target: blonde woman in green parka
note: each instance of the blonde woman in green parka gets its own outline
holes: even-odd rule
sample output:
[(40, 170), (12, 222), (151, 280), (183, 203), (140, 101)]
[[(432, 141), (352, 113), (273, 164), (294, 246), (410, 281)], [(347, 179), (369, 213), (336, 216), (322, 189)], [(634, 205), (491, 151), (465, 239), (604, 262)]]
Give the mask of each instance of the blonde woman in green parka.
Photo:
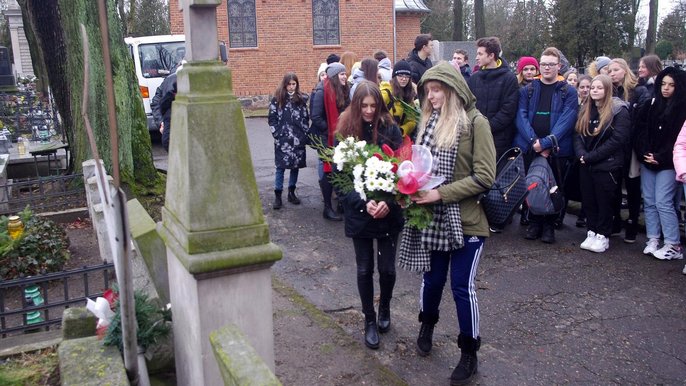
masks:
[(444, 62), (427, 70), (417, 85), (423, 108), (416, 144), (429, 148), (434, 158), (433, 174), (445, 177), (446, 181), (437, 188), (417, 194), (411, 199), (416, 203), (433, 205), (433, 221), (426, 229), (420, 230), (407, 225), (404, 229), (399, 254), (399, 266), (408, 270), (423, 272), (419, 320), (422, 324), (417, 341), (418, 355), (425, 356), (431, 352), (434, 326), (438, 321), (441, 298), (448, 274), (450, 273), (452, 294), (456, 305), (459, 328), (458, 345), (461, 350), (461, 358), (451, 376), (451, 384), (465, 384), (471, 381), (477, 370), (477, 351), (480, 347), (478, 302), (476, 296), (475, 278), (485, 239), (489, 234), (488, 222), (484, 212), (478, 201), (478, 196), (494, 183), (496, 168), (495, 146), (488, 121), (475, 107), (475, 98), (463, 78), (452, 65)]
[(413, 117), (404, 110), (401, 100), (414, 107), (417, 94), (411, 80), (411, 66), (406, 60), (400, 60), (394, 66), (390, 82), (381, 82), (380, 87), (381, 92), (384, 102), (395, 121), (403, 133), (403, 136), (410, 136), (414, 138), (414, 132), (417, 123)]

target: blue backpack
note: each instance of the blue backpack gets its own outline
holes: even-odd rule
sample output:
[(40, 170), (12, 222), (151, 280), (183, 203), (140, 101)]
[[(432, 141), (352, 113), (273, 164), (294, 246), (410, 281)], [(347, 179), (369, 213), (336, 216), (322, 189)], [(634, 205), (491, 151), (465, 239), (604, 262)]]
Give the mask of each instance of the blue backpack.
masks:
[(551, 215), (559, 213), (562, 209), (564, 204), (564, 199), (562, 190), (557, 183), (553, 171), (545, 157), (538, 156), (532, 161), (526, 176), (526, 182), (528, 193), (526, 197), (526, 202), (529, 208), (530, 213), (537, 215)]

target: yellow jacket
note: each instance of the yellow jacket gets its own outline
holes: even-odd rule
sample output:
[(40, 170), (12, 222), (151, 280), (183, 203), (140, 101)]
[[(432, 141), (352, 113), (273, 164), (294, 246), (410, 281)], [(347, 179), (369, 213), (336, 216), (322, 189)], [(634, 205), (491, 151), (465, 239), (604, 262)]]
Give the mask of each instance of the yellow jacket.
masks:
[(385, 105), (388, 107), (389, 111), (402, 131), (404, 136), (410, 135), (415, 129), (417, 122), (410, 118), (405, 116), (403, 107), (401, 103), (392, 97), (393, 93), (392, 86), (389, 82), (385, 81), (380, 83), (380, 89)]

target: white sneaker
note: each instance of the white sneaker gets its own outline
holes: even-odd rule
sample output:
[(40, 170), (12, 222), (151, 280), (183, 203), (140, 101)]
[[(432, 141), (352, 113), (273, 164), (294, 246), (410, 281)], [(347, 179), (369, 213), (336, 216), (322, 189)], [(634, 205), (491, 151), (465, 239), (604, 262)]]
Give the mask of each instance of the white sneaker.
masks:
[(595, 240), (596, 233), (590, 230), (588, 231), (587, 232), (587, 238), (580, 244), (580, 248), (583, 249), (588, 250), (591, 245)]
[(683, 274), (686, 275), (686, 265), (685, 265), (683, 270), (682, 271)]
[(603, 235), (597, 233), (591, 245), (587, 248), (590, 251), (594, 252), (599, 253), (605, 252), (609, 247), (609, 242), (608, 238)]
[(643, 254), (647, 255), (651, 255), (652, 254), (659, 249), (659, 240), (654, 238), (650, 238), (646, 243), (646, 246), (643, 251)]
[(683, 259), (683, 254), (680, 245), (665, 244), (662, 248), (653, 252), (653, 256), (661, 260), (676, 260)]

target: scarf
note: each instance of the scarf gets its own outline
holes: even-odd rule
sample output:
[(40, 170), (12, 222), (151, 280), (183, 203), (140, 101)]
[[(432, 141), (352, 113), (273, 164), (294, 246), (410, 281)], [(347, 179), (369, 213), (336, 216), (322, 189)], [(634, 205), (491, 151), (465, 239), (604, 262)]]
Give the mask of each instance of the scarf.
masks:
[[(398, 265), (405, 270), (419, 272), (428, 272), (431, 268), (430, 261), (431, 251), (449, 251), (461, 248), (464, 244), (464, 239), (459, 206), (457, 202), (448, 204), (439, 202), (433, 204), (433, 220), (426, 229), (420, 230), (413, 227), (406, 227), (403, 232), (401, 240)], [(455, 145), (449, 149), (440, 149), (436, 146), (436, 142), (433, 133), (439, 113), (434, 112), (429, 119), (419, 144), (429, 148), (434, 159), (433, 174), (443, 176), (447, 179), (442, 185), (447, 185), (453, 182), (453, 174), (458, 152), (459, 134)]]
[[(334, 145), (335, 135), (335, 130), (336, 130), (339, 117), (339, 111), (336, 102), (336, 94), (329, 85), (329, 79), (325, 79), (323, 86), (324, 90), (324, 105), (327, 123), (327, 128), (328, 132), (327, 139), (327, 146), (331, 147)], [(333, 171), (332, 165), (327, 162), (323, 162), (323, 170), (325, 173), (329, 173)]]

